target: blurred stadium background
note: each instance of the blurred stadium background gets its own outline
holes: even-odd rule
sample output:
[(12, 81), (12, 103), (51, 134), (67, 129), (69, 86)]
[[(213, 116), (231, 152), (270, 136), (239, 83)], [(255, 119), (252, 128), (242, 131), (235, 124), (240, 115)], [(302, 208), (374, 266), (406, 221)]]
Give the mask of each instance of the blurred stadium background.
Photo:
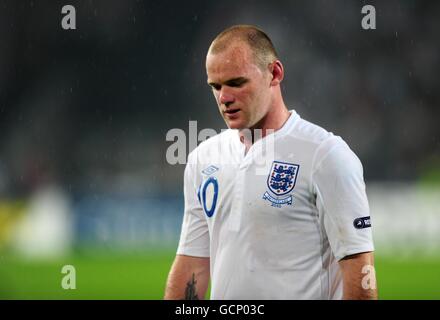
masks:
[[(161, 299), (167, 274), (173, 259), (179, 235), (183, 209), (182, 186), (183, 165), (169, 165), (166, 161), (166, 132), (174, 127), (188, 131), (188, 120), (198, 120), (198, 128), (224, 128), (206, 83), (204, 65), (205, 52), (212, 38), (225, 27), (238, 23), (255, 24), (266, 30), (273, 39), (286, 69), (286, 76), (283, 87), (286, 103), (306, 118), (343, 137), (363, 162), (374, 228), (379, 296), (383, 299), (440, 299), (440, 156), (439, 147), (440, 91), (438, 79), (439, 57), (440, 3), (433, 1), (280, 1), (270, 5), (265, 1), (115, 1), (8, 1), (0, 0), (0, 299)], [(74, 5), (77, 12), (77, 31), (61, 30), (61, 7), (66, 4)], [(373, 3), (377, 12), (377, 30), (361, 30), (361, 7)], [(77, 290), (63, 290), (61, 269), (66, 263), (76, 267)]]

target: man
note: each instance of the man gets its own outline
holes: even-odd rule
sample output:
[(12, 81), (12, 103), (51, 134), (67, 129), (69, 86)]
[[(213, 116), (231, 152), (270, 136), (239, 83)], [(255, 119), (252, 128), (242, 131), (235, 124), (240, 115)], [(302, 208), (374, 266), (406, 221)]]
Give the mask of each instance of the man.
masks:
[(224, 31), (216, 37), (209, 48), (206, 60), (207, 77), (222, 116), (229, 129), (205, 141), (189, 155), (184, 178), (185, 213), (178, 251), (167, 281), (165, 299), (203, 299), (211, 278), (211, 299), (376, 299), (377, 295), (374, 273), (373, 248), (369, 209), (360, 161), (342, 139), (303, 119), (294, 111), (288, 111), (283, 100), (280, 85), (284, 75), (283, 67), (269, 38), (264, 32), (253, 26), (237, 25)]

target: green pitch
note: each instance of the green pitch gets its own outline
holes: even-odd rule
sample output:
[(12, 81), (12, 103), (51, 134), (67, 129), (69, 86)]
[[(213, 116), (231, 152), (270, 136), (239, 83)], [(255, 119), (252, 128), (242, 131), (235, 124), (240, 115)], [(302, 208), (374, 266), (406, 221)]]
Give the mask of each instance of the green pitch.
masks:
[[(162, 299), (166, 278), (173, 259), (173, 252), (158, 252), (140, 255), (90, 254), (84, 255), (76, 254), (69, 258), (50, 262), (29, 262), (10, 256), (0, 256), (0, 299)], [(378, 257), (376, 259), (376, 271), (379, 284), (379, 298), (384, 299), (440, 299), (440, 258), (421, 258), (409, 260), (397, 260), (390, 257)], [(61, 280), (65, 275), (60, 272), (64, 265), (74, 265), (76, 272), (76, 290), (64, 290), (61, 286)]]

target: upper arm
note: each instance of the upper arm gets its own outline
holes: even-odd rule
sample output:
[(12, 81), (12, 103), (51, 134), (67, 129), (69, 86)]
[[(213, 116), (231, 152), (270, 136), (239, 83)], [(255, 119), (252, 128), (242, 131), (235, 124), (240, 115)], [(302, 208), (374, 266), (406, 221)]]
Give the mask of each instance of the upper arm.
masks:
[(181, 230), (179, 245), (177, 252), (178, 254), (199, 257), (209, 257), (210, 250), (209, 249), (210, 244), (208, 224), (203, 210), (198, 198), (197, 189), (197, 167), (190, 154), (188, 159), (188, 163), (185, 169), (184, 180), (184, 215)]
[(339, 264), (341, 268), (343, 280), (343, 299), (377, 299), (377, 287), (374, 264), (374, 256), (373, 252), (366, 252), (348, 256), (347, 256), (340, 260)]
[(184, 178), (184, 214), (180, 238), (176, 257), (169, 273), (165, 294), (165, 299), (203, 299), (208, 286), (210, 270), (210, 241), (208, 224), (197, 194), (197, 162), (194, 158), (191, 153), (188, 158), (188, 162), (185, 169)]
[(370, 213), (363, 176), (363, 169), (359, 159), (342, 140), (336, 143), (330, 144), (327, 151), (323, 152), (314, 170), (313, 179), (314, 187), (316, 194), (316, 202), (320, 216), (331, 247), (335, 257), (339, 260), (347, 256), (362, 252), (368, 252), (374, 250), (371, 228), (369, 223), (364, 223), (364, 225), (357, 225), (356, 222), (360, 220), (370, 222)]
[(197, 274), (204, 274), (207, 272), (209, 275), (210, 261), (210, 257), (197, 257), (177, 254), (174, 261), (172, 269), (177, 269), (183, 273), (191, 273), (193, 272)]

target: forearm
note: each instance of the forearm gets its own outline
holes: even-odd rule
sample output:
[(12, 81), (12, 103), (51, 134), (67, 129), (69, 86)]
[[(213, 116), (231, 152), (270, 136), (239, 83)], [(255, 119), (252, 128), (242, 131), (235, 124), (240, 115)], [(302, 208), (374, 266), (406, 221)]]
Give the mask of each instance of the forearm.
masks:
[(358, 279), (358, 281), (354, 282), (350, 282), (344, 283), (343, 292), (343, 300), (377, 300), (378, 296), (377, 293), (377, 289), (369, 288), (365, 288), (361, 285), (359, 285), (359, 282), (362, 283), (362, 279)]
[(374, 264), (374, 257), (372, 252), (363, 253), (347, 257), (341, 260), (340, 263), (343, 275), (343, 300), (373, 300), (378, 298)]
[(178, 255), (175, 260), (169, 274), (166, 286), (164, 299), (169, 300), (179, 300), (183, 299), (188, 300), (195, 300), (204, 299), (208, 287), (209, 279), (209, 258), (202, 258), (183, 256)]

